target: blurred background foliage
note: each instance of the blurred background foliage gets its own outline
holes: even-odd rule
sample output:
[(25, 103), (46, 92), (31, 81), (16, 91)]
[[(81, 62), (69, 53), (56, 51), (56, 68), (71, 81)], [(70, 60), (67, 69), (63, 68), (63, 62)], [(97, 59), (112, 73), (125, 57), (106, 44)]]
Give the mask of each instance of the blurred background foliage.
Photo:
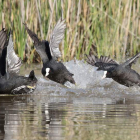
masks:
[(23, 24), (23, 22), (27, 23), (28, 27), (36, 33), (40, 39), (48, 39), (49, 41), (50, 34), (54, 26), (59, 19), (61, 17), (66, 20), (67, 28), (64, 39), (61, 44), (60, 47), (62, 54), (62, 58), (65, 62), (74, 58), (80, 59), (84, 58), (84, 54), (92, 53), (98, 55), (109, 55), (113, 58), (119, 59), (120, 58), (125, 58), (125, 56), (131, 56), (140, 51), (140, 0), (10, 0), (6, 1), (4, 0), (0, 0), (0, 24), (1, 28), (4, 27), (7, 29), (11, 28), (13, 31), (13, 37), (15, 50), (20, 57), (25, 61), (29, 63), (34, 62), (39, 62), (41, 61), (33, 46), (33, 42), (32, 41), (25, 31)]

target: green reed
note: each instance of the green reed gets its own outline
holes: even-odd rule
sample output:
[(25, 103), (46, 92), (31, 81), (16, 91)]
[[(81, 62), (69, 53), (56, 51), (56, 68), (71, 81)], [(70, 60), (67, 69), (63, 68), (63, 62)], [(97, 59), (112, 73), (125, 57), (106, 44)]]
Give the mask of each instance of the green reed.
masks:
[(49, 39), (51, 33), (54, 26), (60, 17), (64, 18), (66, 20), (67, 28), (64, 39), (61, 44), (60, 47), (62, 54), (62, 59), (66, 61), (73, 59), (75, 56), (78, 60), (84, 58), (84, 54), (92, 53), (98, 55), (109, 55), (114, 58), (118, 59), (121, 58), (125, 58), (125, 56), (131, 56), (138, 52), (140, 48), (140, 22), (139, 18), (140, 10), (140, 1), (138, 0), (87, 0), (77, 0), (73, 1), (69, 0), (29, 0), (16, 0), (6, 1), (0, 0), (0, 25), (7, 29), (12, 28), (13, 32), (13, 36), (15, 49), (18, 54), (23, 60), (27, 60), (29, 62), (36, 62), (40, 61), (40, 57), (37, 54), (33, 46), (32, 41), (25, 31), (23, 24), (23, 22), (27, 23), (28, 27), (32, 30), (38, 35), (40, 39)]

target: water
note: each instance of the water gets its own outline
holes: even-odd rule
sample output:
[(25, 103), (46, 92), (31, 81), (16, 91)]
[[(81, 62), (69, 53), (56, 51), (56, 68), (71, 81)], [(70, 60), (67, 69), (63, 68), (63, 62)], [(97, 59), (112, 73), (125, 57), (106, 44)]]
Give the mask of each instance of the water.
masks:
[[(29, 66), (24, 65), (21, 70), (21, 74), (27, 75), (31, 69), (35, 69), (35, 73), (39, 81), (36, 89), (34, 93), (29, 95), (0, 95), (0, 139), (11, 140), (40, 140), (38, 139), (47, 140), (92, 140), (140, 140), (140, 134), (139, 132), (140, 128), (140, 87), (134, 87), (128, 88), (118, 84), (110, 79), (102, 79), (103, 71), (97, 72), (95, 68), (87, 64), (82, 61), (71, 61), (66, 63), (65, 64), (70, 72), (74, 73), (74, 77), (77, 84), (75, 85), (68, 83), (64, 86), (49, 80), (44, 79), (40, 73), (41, 65), (37, 65)], [(139, 66), (135, 69), (139, 70)]]

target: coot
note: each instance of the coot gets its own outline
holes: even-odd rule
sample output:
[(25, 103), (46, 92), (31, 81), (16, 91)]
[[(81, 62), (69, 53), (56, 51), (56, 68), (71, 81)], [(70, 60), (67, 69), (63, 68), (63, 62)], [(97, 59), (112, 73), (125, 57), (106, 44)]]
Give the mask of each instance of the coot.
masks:
[(18, 74), (21, 64), (21, 60), (15, 53), (12, 39), (12, 35), (10, 34), (9, 40), (6, 32), (3, 28), (0, 32), (0, 94), (9, 94), (13, 93), (13, 94), (17, 93), (19, 94), (24, 93), (28, 93), (32, 92), (35, 88), (36, 86), (37, 80), (34, 74), (34, 71), (31, 71), (28, 77), (20, 76)]
[(66, 26), (65, 21), (60, 19), (57, 23), (50, 37), (50, 42), (49, 42), (45, 40), (40, 41), (35, 33), (28, 28), (26, 24), (24, 24), (27, 31), (29, 35), (34, 42), (34, 45), (36, 50), (40, 56), (43, 62), (43, 66), (42, 71), (43, 76), (44, 76), (56, 82), (63, 84), (68, 81), (72, 83), (73, 84), (75, 84), (75, 82), (72, 76), (74, 75), (68, 71), (66, 67), (65, 67), (63, 63), (57, 61), (57, 58), (61, 57), (61, 54), (59, 49), (59, 45), (62, 40), (63, 39)]
[(119, 64), (115, 61), (113, 60), (108, 56), (101, 56), (99, 59), (97, 56), (91, 55), (86, 55), (86, 59), (87, 63), (96, 67), (98, 67), (97, 71), (98, 70), (102, 70), (105, 71), (105, 77), (107, 78), (111, 78), (117, 82), (128, 87), (136, 85), (140, 86), (140, 76), (135, 70), (131, 69), (132, 63), (133, 65), (140, 56), (140, 53), (139, 53), (137, 54), (136, 55), (125, 62), (121, 64)]

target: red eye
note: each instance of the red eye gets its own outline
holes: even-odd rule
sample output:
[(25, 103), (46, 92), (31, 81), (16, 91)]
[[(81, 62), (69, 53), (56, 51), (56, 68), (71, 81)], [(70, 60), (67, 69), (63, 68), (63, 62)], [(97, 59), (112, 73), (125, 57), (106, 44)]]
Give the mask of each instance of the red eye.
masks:
[(109, 78), (113, 77), (112, 76), (111, 72), (109, 71), (107, 71), (106, 77)]

